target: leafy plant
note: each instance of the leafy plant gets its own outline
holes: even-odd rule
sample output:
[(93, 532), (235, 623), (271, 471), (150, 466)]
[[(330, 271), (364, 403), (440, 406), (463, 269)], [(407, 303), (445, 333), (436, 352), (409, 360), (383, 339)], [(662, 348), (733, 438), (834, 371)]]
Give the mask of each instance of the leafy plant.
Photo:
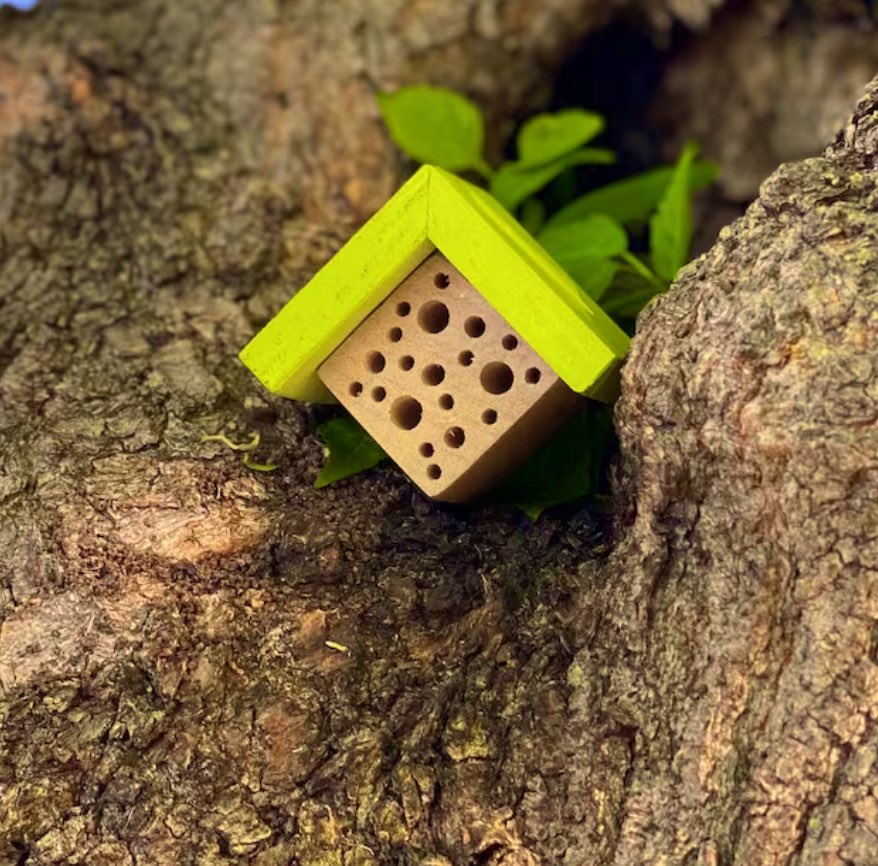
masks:
[[(658, 168), (584, 193), (548, 216), (538, 194), (557, 179), (579, 165), (607, 165), (616, 161), (614, 152), (592, 145), (606, 126), (602, 116), (582, 109), (568, 109), (552, 114), (541, 114), (523, 123), (516, 140), (517, 158), (492, 169), (483, 154), (484, 121), (476, 105), (459, 94), (436, 87), (417, 86), (378, 96), (382, 114), (393, 139), (409, 157), (457, 172), (474, 171), (486, 181), (491, 193), (529, 229), (587, 294), (623, 323), (630, 321), (651, 298), (665, 290), (688, 258), (692, 234), (691, 193), (714, 180), (716, 169), (712, 163), (697, 160), (697, 146), (688, 143), (675, 166)], [(639, 229), (647, 224), (649, 231), (648, 251), (637, 252), (632, 249)]]
[[(516, 158), (493, 168), (484, 155), (484, 119), (477, 106), (459, 94), (436, 87), (414, 86), (378, 96), (381, 112), (392, 138), (408, 157), (458, 173), (471, 172), (479, 176), (502, 205), (514, 214), (591, 298), (626, 328), (650, 299), (666, 290), (689, 257), (692, 235), (692, 194), (715, 179), (716, 166), (699, 158), (696, 144), (686, 144), (675, 166), (660, 167), (574, 196), (550, 215), (541, 194), (551, 183), (554, 189), (580, 165), (609, 165), (616, 161), (613, 151), (593, 145), (606, 126), (602, 116), (579, 108), (538, 115), (523, 124), (516, 138)], [(613, 431), (608, 412), (591, 404), (496, 492), (535, 520), (544, 508), (596, 492)], [(330, 456), (318, 481), (318, 487), (373, 466), (384, 453), (352, 419), (338, 419), (320, 428)]]
[(613, 440), (612, 408), (596, 403), (590, 403), (567, 423), (549, 442), (539, 449), (516, 471), (511, 474), (491, 495), (491, 500), (516, 506), (535, 522), (546, 508), (601, 492), (605, 479), (605, 468)]

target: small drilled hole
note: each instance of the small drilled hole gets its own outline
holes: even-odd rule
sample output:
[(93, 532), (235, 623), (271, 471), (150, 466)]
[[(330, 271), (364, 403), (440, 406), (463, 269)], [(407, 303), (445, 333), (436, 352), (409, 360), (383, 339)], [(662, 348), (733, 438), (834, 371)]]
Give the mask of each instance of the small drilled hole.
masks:
[(481, 317), (473, 316), (466, 319), (464, 325), (465, 332), (469, 337), (474, 338), (481, 337), (484, 333), (486, 328), (484, 320)]
[(402, 339), (403, 333), (402, 329), (398, 327), (392, 327), (388, 333), (388, 337), (391, 342), (398, 342)]
[(503, 337), (502, 343), (503, 348), (510, 351), (516, 349), (518, 346), (518, 340), (515, 336), (510, 334)]
[(386, 388), (380, 387), (375, 387), (372, 391), (372, 397), (375, 402), (383, 402), (387, 395)]
[(495, 424), (498, 418), (498, 414), (496, 410), (490, 409), (486, 409), (482, 414), (482, 421), (487, 425), (491, 425)]
[(443, 289), (447, 288), (450, 284), (450, 279), (448, 275), (444, 273), (438, 273), (434, 278), (434, 283), (437, 288)]
[(482, 369), (480, 376), (480, 382), (486, 392), (497, 395), (508, 392), (512, 387), (514, 380), (514, 374), (511, 368), (507, 364), (500, 362), (491, 362)]
[(411, 370), (413, 367), (415, 362), (413, 357), (408, 355), (404, 355), (399, 360), (399, 365), (402, 370), (407, 371)]
[(442, 475), (442, 471), (440, 467), (435, 464), (431, 464), (427, 469), (427, 474), (430, 479), (434, 480), (438, 480)]
[(529, 384), (536, 384), (540, 382), (541, 378), (541, 371), (536, 368), (528, 368), (525, 373), (525, 381)]
[(449, 447), (457, 449), (463, 445), (465, 441), (465, 431), (459, 427), (452, 427), (445, 433), (444, 440)]
[(385, 357), (380, 352), (374, 351), (368, 354), (366, 358), (366, 363), (367, 369), (374, 373), (379, 373), (383, 371), (386, 365)]
[(397, 399), (393, 404), (391, 410), (391, 417), (394, 423), (403, 430), (411, 430), (418, 426), (421, 420), (423, 411), (421, 405), (416, 399), (406, 396)]
[(432, 301), (423, 305), (420, 309), (418, 315), (418, 323), (424, 331), (434, 334), (442, 332), (448, 325), (450, 316), (448, 308), (442, 302)]
[(467, 350), (460, 353), (458, 357), (458, 362), (463, 366), (469, 366), (473, 363), (474, 357), (473, 352)]
[(349, 388), (350, 395), (354, 397), (358, 397), (362, 394), (363, 388), (362, 383), (358, 382), (352, 382)]
[(430, 443), (425, 442), (420, 445), (419, 450), (421, 455), (427, 458), (432, 457), (435, 451), (434, 446)]
[(441, 365), (431, 364), (424, 368), (422, 375), (422, 379), (424, 383), (433, 386), (441, 384), (445, 377), (445, 370)]
[(444, 410), (451, 410), (454, 406), (454, 399), (452, 395), (448, 394), (444, 394), (440, 396), (438, 403), (440, 407)]
[(402, 317), (408, 316), (411, 310), (411, 305), (407, 302), (401, 302), (397, 305), (396, 310), (397, 314)]

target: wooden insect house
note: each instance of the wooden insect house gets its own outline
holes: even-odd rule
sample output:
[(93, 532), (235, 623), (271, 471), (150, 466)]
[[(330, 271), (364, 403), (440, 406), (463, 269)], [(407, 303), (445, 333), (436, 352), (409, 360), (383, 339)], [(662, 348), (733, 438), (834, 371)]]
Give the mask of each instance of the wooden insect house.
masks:
[(553, 434), (588, 398), (609, 401), (615, 396), (619, 366), (629, 344), (626, 336), (546, 252), (488, 193), (442, 170), (427, 165), (419, 170), (280, 311), (240, 354), (244, 363), (271, 392), (302, 401), (341, 402), (428, 497), (459, 503), (487, 490)]

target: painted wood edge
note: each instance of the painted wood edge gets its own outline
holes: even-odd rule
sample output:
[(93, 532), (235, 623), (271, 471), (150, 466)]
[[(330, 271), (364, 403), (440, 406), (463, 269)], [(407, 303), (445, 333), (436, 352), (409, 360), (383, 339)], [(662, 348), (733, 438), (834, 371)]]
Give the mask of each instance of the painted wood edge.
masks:
[(431, 183), (429, 235), (432, 241), (574, 391), (602, 400), (608, 392), (604, 381), (620, 364), (628, 348), (628, 337), (569, 277), (546, 251), (504, 210), (488, 194), (438, 169)]
[(316, 374), (319, 366), (393, 289), (432, 252), (434, 247), (428, 236), (429, 192), (432, 169), (425, 166), (409, 179), (381, 210), (366, 222), (318, 272), (241, 351), (239, 358), (269, 391), (293, 399), (316, 402), (336, 402)]

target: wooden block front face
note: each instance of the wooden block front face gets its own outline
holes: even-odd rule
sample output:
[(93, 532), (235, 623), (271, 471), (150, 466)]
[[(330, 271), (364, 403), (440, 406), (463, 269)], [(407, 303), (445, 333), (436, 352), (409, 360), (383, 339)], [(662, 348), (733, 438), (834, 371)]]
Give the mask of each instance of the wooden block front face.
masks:
[(551, 435), (584, 400), (573, 392), (442, 255), (436, 252), (420, 266), (375, 310), (321, 367), (318, 374), (327, 387), (427, 495), (445, 501), (465, 501), (490, 487)]

